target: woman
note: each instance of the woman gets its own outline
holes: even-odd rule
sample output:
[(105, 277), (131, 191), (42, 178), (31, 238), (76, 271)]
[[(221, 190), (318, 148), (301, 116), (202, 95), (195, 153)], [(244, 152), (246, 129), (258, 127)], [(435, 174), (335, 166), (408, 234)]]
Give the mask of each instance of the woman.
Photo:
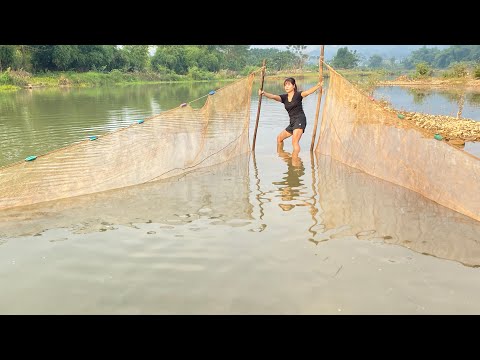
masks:
[(291, 77), (284, 80), (284, 88), (286, 92), (285, 94), (277, 95), (260, 90), (259, 91), (259, 95), (263, 95), (270, 99), (272, 99), (283, 103), (290, 117), (290, 125), (277, 136), (277, 151), (283, 151), (283, 141), (287, 138), (293, 135), (292, 140), (293, 150), (292, 155), (300, 152), (299, 142), (305, 130), (307, 121), (302, 105), (302, 99), (311, 94), (320, 88), (321, 84), (320, 82), (313, 87), (305, 91), (298, 91), (295, 79)]

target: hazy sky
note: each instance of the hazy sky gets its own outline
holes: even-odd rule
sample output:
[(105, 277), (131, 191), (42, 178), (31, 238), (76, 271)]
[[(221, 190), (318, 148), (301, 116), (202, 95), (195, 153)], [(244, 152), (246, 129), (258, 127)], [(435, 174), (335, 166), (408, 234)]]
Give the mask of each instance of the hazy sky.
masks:
[[(424, 46), (428, 48), (435, 47), (443, 49), (450, 46), (448, 45), (325, 45), (325, 58), (328, 60), (335, 56), (339, 48), (346, 47), (351, 51), (355, 50), (358, 54), (368, 58), (373, 55), (379, 55), (383, 57), (395, 57), (398, 61), (410, 55), (414, 51)], [(286, 50), (288, 45), (251, 45), (251, 48), (275, 48), (281, 50)], [(320, 54), (320, 45), (307, 45), (306, 53), (310, 53), (313, 51), (317, 54)]]
[[(391, 48), (392, 46), (400, 48), (405, 47), (420, 47), (424, 45), (387, 45), (388, 44), (382, 45), (360, 45), (356, 44), (358, 45), (325, 45), (326, 47), (333, 48), (345, 47), (354, 48), (352, 47), (357, 48), (362, 47), (367, 48), (371, 47), (372, 48), (380, 48), (383, 46)], [(286, 50), (287, 46), (288, 45), (251, 45), (251, 47), (256, 48), (276, 48), (284, 50)], [(320, 49), (320, 45), (307, 45), (307, 52), (314, 50)], [(440, 47), (444, 47), (447, 45), (425, 45), (425, 46), (429, 47), (436, 46)]]
[[(288, 45), (251, 45), (252, 48), (263, 48), (261, 49), (270, 48), (276, 48), (284, 50), (286, 50), (287, 46)], [(309, 52), (315, 49), (319, 49), (320, 45), (307, 45), (307, 52)], [(334, 47), (338, 47), (340, 45), (331, 45)], [(347, 44), (346, 46), (348, 46)]]

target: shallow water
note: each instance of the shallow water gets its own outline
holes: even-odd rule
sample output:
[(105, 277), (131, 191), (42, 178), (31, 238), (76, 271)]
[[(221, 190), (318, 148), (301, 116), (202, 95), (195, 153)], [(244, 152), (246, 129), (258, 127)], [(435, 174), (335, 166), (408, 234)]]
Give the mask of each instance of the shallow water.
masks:
[(390, 102), (395, 109), (438, 115), (446, 115), (456, 117), (459, 110), (459, 106), (463, 99), (462, 117), (480, 121), (480, 92), (472, 90), (446, 89), (432, 89), (413, 87), (389, 86), (380, 86), (375, 89), (373, 94), (375, 98), (384, 99)]
[[(480, 263), (480, 223), (437, 204), (409, 190), (371, 176), (320, 155), (312, 157), (308, 151), (317, 97), (311, 95), (304, 104), (309, 124), (301, 143), (300, 161), (291, 161), (291, 142), (286, 142), (284, 154), (276, 154), (275, 136), (288, 124), (288, 117), (282, 105), (271, 100), (263, 101), (255, 156), (240, 156), (228, 162), (161, 181), (111, 191), (2, 211), (0, 218), (0, 314), (271, 314), (385, 314), (480, 313), (480, 285), (477, 280)], [(102, 101), (96, 111), (99, 129), (111, 129), (168, 107), (162, 103), (163, 90), (146, 86), (139, 97), (124, 96), (123, 100)], [(103, 119), (109, 107), (113, 114), (116, 101), (131, 109), (131, 114)], [(94, 117), (80, 114), (95, 99), (88, 95), (77, 112), (72, 111), (72, 122)], [(80, 125), (68, 141), (77, 141), (85, 135)], [(68, 135), (52, 131), (52, 146)], [(266, 82), (268, 92), (280, 92), (279, 84)], [(253, 126), (257, 109), (257, 99), (254, 95), (251, 111)], [(38, 128), (57, 123), (45, 116)], [(34, 130), (27, 136), (37, 145)], [(71, 97), (81, 103), (79, 93)], [(16, 107), (17, 120), (23, 116)]]
[(306, 155), (294, 166), (286, 159), (265, 154), (254, 157), (241, 156), (230, 162), (190, 173), (183, 177), (108, 192), (4, 211), (0, 225), (0, 282), (3, 290), (0, 299), (0, 313), (146, 314), (277, 313), (283, 314), (334, 313), (480, 313), (480, 287), (477, 280), (480, 261), (480, 223), (436, 204), (408, 190), (370, 176), (322, 156), (313, 159)]
[[(22, 160), (31, 155), (39, 155), (85, 139), (92, 135), (100, 135), (129, 125), (137, 120), (146, 118), (175, 107), (182, 103), (205, 96), (210, 90), (226, 86), (229, 82), (208, 82), (204, 83), (181, 83), (146, 85), (135, 85), (123, 87), (109, 87), (81, 89), (33, 89), (10, 93), (0, 93), (0, 166)], [(386, 98), (398, 109), (456, 116), (460, 94), (438, 90), (432, 91), (394, 87), (379, 87), (374, 93), (375, 98)], [(257, 136), (261, 136), (264, 131), (269, 132), (266, 138), (258, 138), (257, 146), (263, 146), (264, 141), (269, 143), (276, 133), (288, 125), (288, 117), (282, 106), (270, 100), (265, 99), (262, 106), (261, 127)], [(480, 94), (470, 92), (465, 95), (463, 117), (480, 120)], [(309, 108), (308, 126), (303, 141), (307, 149), (310, 141), (316, 104), (313, 94), (304, 105)], [(277, 79), (267, 79), (265, 86), (269, 92), (278, 93), (282, 91), (281, 82)], [(258, 97), (255, 88), (252, 100), (252, 131), (256, 114)], [(477, 154), (480, 150), (480, 143), (466, 143), (465, 151)], [(302, 89), (316, 84), (313, 78), (306, 78), (305, 83), (299, 78), (299, 84)], [(206, 99), (204, 98), (192, 103), (192, 107), (201, 107)], [(419, 90), (423, 94), (420, 101), (416, 94)], [(328, 87), (328, 79), (324, 87)]]
[[(389, 101), (395, 109), (438, 115), (446, 115), (456, 117), (461, 109), (461, 117), (477, 121), (480, 121), (480, 92), (472, 90), (448, 89), (434, 89), (392, 86), (383, 86), (375, 89), (373, 96), (378, 99), (383, 99)], [(480, 142), (467, 142), (463, 150), (480, 158)], [(464, 106), (461, 107), (462, 101)]]

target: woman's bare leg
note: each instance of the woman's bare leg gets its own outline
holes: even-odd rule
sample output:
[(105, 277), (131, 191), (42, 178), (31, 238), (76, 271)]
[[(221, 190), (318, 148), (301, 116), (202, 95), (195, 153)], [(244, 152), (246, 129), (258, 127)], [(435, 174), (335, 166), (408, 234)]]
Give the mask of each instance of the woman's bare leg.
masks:
[(277, 136), (277, 151), (283, 151), (283, 141), (287, 138), (293, 135), (285, 130), (281, 130), (283, 131)]
[(300, 147), (299, 142), (303, 134), (303, 130), (301, 129), (294, 129), (293, 132), (292, 143), (293, 149), (292, 156), (294, 153), (297, 154), (300, 152)]

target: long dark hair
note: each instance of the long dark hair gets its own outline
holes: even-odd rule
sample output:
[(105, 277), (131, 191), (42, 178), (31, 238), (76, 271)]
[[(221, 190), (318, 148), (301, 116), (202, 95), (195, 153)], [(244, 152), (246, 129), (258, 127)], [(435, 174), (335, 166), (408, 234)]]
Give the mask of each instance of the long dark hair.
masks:
[(289, 77), (284, 80), (284, 86), (286, 82), (290, 82), (294, 87), (295, 92), (299, 91), (297, 89), (296, 81), (293, 77)]

